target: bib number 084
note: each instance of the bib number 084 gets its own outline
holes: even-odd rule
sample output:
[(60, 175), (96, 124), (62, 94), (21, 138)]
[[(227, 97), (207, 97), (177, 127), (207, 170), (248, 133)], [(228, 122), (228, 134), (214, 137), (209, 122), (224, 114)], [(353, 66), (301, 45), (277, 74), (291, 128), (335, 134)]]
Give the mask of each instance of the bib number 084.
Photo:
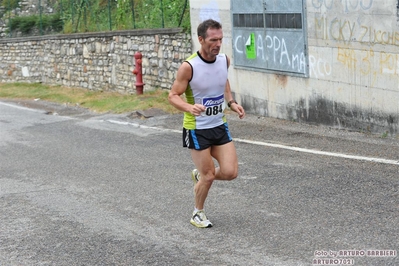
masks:
[(212, 106), (206, 108), (206, 112), (204, 113), (208, 116), (211, 116), (216, 115), (222, 112), (223, 112), (222, 104), (218, 105)]

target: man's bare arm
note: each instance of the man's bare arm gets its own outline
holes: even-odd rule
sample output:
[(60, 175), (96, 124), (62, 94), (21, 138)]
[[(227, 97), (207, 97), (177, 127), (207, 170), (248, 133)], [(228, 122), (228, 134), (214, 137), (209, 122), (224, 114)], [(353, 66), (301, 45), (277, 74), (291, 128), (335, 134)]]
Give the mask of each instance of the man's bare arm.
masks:
[(186, 102), (180, 97), (186, 90), (188, 86), (189, 81), (192, 76), (192, 68), (187, 62), (183, 62), (179, 68), (177, 72), (176, 78), (169, 93), (168, 99), (171, 104), (176, 108), (181, 111), (190, 113), (196, 116), (200, 115), (205, 109), (204, 105), (198, 104), (193, 105)]

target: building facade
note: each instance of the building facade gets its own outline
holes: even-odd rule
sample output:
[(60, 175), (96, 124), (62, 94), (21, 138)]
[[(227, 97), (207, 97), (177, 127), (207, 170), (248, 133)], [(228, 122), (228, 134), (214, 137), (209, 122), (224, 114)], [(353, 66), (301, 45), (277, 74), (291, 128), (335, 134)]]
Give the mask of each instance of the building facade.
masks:
[(236, 98), (249, 112), (265, 116), (310, 123), (322, 124), (335, 127), (394, 135), (398, 135), (399, 119), (399, 11), (398, 0), (252, 0), (190, 0), (193, 48), (195, 52), (199, 47), (196, 31), (196, 26), (205, 19), (212, 18), (221, 22), (224, 30), (222, 51), (231, 57), (231, 66), (229, 72), (229, 79)]

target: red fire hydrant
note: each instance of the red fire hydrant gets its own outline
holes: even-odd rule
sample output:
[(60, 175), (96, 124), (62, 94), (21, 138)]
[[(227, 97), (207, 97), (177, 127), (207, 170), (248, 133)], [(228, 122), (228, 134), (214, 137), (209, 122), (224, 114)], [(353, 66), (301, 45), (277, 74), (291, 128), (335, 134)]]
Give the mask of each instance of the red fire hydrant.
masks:
[(143, 88), (145, 84), (143, 83), (142, 74), (142, 55), (140, 52), (136, 52), (134, 56), (136, 64), (136, 66), (134, 70), (132, 71), (136, 76), (136, 84), (135, 82), (136, 89), (136, 93), (139, 94), (143, 94)]

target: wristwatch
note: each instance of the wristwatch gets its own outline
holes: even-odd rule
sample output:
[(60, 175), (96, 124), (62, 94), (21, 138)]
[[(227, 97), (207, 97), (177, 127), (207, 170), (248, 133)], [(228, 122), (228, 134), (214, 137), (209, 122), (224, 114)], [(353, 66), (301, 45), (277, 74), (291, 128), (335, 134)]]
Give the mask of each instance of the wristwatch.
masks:
[(238, 104), (234, 99), (232, 100), (230, 100), (227, 104), (229, 108), (231, 108), (231, 104), (236, 103), (234, 104)]

